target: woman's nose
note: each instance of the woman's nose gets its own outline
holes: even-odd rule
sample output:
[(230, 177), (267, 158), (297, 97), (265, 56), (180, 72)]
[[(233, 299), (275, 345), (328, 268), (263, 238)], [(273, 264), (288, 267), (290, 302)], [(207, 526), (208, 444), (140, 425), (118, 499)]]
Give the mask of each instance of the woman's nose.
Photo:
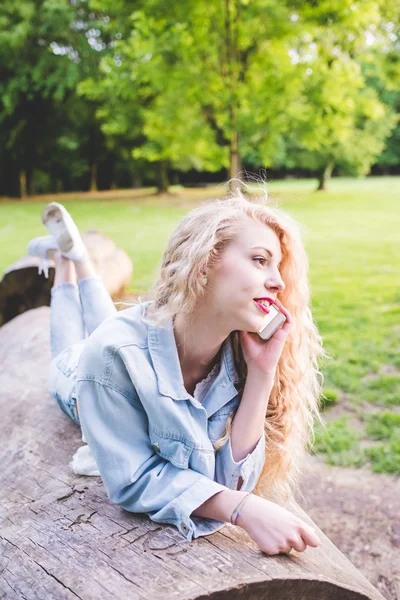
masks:
[(273, 293), (278, 293), (283, 291), (285, 289), (285, 285), (280, 275), (276, 275), (278, 276), (268, 278), (265, 283), (265, 287), (269, 290), (275, 292)]

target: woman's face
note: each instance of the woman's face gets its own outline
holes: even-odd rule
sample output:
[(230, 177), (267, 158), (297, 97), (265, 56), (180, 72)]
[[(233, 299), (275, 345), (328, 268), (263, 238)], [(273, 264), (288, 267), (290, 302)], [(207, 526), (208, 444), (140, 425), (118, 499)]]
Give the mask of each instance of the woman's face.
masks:
[(224, 329), (256, 332), (261, 328), (266, 315), (254, 299), (268, 298), (275, 299), (285, 286), (279, 271), (279, 267), (282, 257), (279, 239), (270, 227), (246, 217), (238, 225), (238, 234), (223, 252), (218, 263), (207, 275), (208, 281), (207, 292), (203, 299), (212, 304), (212, 308), (221, 320)]

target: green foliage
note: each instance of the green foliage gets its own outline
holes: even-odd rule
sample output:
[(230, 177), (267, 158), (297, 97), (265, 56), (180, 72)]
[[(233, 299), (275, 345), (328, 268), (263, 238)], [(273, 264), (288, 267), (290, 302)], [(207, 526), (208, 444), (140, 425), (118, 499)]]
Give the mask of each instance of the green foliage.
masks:
[[(76, 181), (81, 188), (87, 187), (87, 180), (92, 163), (106, 158), (104, 138), (95, 119), (93, 104), (88, 101), (84, 102), (75, 94), (79, 81), (91, 75), (95, 77), (101, 55), (107, 52), (107, 43), (100, 39), (105, 23), (103, 14), (92, 12), (90, 1), (73, 3), (65, 0), (25, 0), (21, 2), (6, 1), (0, 4), (0, 61), (1, 65), (0, 90), (0, 172), (2, 181), (10, 181), (8, 188), (1, 193), (19, 194), (19, 176), (23, 173), (27, 180), (28, 193), (35, 192), (34, 173), (37, 168), (49, 175), (47, 182), (56, 190), (62, 182), (63, 189), (68, 189), (71, 181)], [(42, 176), (38, 191), (45, 180)]]
[(169, 3), (159, 0), (23, 0), (19, 2), (3, 1), (0, 5), (0, 180), (14, 179), (1, 193), (15, 193), (22, 175), (26, 176), (28, 192), (34, 192), (34, 170), (41, 170), (41, 184), (57, 189), (88, 188), (90, 176), (95, 186), (96, 170), (111, 185), (114, 171), (125, 171), (129, 182), (154, 177), (155, 169), (167, 185), (167, 167), (182, 171), (191, 169), (213, 171), (228, 167), (235, 176), (243, 163), (268, 167), (298, 167), (324, 172), (326, 179), (335, 166), (343, 173), (364, 175), (376, 159), (382, 167), (398, 163), (399, 64), (396, 33), (399, 20), (399, 0), (363, 0), (362, 10), (345, 0), (310, 3), (269, 0), (234, 0), (201, 2)]
[(316, 56), (311, 67), (307, 68), (308, 75), (304, 81), (303, 93), (308, 102), (297, 112), (293, 128), (288, 138), (288, 154), (293, 157), (290, 163), (317, 170), (324, 170), (327, 165), (338, 166), (343, 173), (354, 175), (364, 175), (368, 173), (371, 165), (384, 148), (385, 140), (395, 126), (396, 118), (391, 109), (378, 99), (378, 94), (371, 88), (366, 87), (366, 83), (359, 64), (356, 60), (349, 60), (347, 53), (339, 52), (334, 44), (329, 50), (325, 48), (325, 52), (331, 57), (327, 60), (325, 55)]
[[(380, 100), (374, 89), (368, 89), (360, 67), (360, 60), (372, 52), (365, 39), (365, 32), (382, 24), (383, 14), (395, 9), (375, 0), (365, 0), (362, 11), (352, 10), (346, 0), (315, 5), (259, 0), (248, 2), (209, 2), (206, 9), (202, 3), (188, 2), (166, 6), (159, 0), (133, 6), (129, 21), (131, 25), (115, 43), (116, 54), (102, 59), (100, 82), (86, 81), (79, 90), (88, 97), (101, 99), (102, 105), (98, 113), (104, 132), (109, 136), (125, 131), (138, 132), (131, 156), (151, 162), (164, 162), (182, 171), (191, 168), (213, 170), (230, 165), (231, 171), (240, 166), (240, 159), (235, 162), (236, 142), (241, 159), (250, 164), (299, 166), (315, 170), (337, 165), (350, 174), (365, 174), (384, 147), (385, 139), (396, 124), (392, 111)], [(110, 28), (115, 30), (119, 8), (111, 16)]]

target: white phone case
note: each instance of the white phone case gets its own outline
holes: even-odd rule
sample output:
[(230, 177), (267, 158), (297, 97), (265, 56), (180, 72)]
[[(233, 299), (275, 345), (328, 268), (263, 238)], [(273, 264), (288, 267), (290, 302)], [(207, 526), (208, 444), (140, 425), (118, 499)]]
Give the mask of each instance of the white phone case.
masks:
[(273, 304), (269, 308), (269, 314), (266, 314), (264, 322), (262, 328), (256, 333), (264, 340), (268, 340), (286, 320), (286, 318)]

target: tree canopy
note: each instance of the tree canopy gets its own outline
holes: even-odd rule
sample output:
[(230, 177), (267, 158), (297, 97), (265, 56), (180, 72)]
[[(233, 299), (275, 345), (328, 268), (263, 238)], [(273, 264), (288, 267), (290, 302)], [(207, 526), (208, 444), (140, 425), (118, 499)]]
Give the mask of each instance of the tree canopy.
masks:
[(356, 175), (368, 173), (374, 162), (387, 168), (398, 164), (399, 59), (398, 48), (399, 0), (324, 0), (316, 2), (265, 0), (216, 0), (166, 4), (160, 0), (26, 0), (16, 3), (6, 0), (0, 5), (0, 119), (2, 194), (33, 193), (36, 172), (43, 186), (55, 190), (79, 187), (113, 186), (120, 180), (128, 185), (157, 178), (160, 189), (167, 187), (169, 171), (217, 172), (225, 168), (229, 177), (237, 175), (243, 164), (261, 168), (300, 168), (320, 175), (320, 188), (334, 168)]

